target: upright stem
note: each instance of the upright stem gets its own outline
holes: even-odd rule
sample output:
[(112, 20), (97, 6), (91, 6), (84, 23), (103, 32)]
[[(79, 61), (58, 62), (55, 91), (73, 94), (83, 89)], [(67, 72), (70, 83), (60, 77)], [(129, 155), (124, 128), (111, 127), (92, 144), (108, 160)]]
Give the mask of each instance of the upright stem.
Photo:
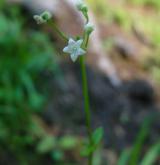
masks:
[[(84, 105), (86, 120), (86, 125), (88, 134), (89, 144), (91, 147), (92, 145), (92, 135), (91, 120), (90, 104), (89, 99), (88, 88), (87, 79), (86, 68), (85, 63), (84, 56), (82, 56), (80, 57), (80, 61), (82, 76), (82, 85), (83, 89), (84, 101)], [(88, 165), (92, 165), (93, 155), (92, 151), (89, 155), (88, 160)]]
[[(80, 57), (80, 61), (82, 76), (82, 85), (83, 89), (84, 103), (85, 114), (86, 120), (86, 125), (88, 135), (89, 145), (90, 146), (92, 146), (92, 136), (91, 119), (91, 115), (90, 106), (88, 90), (87, 77), (85, 62), (85, 57), (84, 55)], [(51, 22), (49, 22), (49, 23), (60, 36), (66, 41), (68, 41), (68, 37), (62, 32), (59, 29), (55, 23)], [(85, 33), (84, 34), (84, 40), (82, 46), (83, 49), (86, 50), (88, 45), (89, 37), (89, 35)], [(88, 157), (88, 165), (92, 165), (93, 161), (93, 152), (91, 152)], [(87, 23), (88, 21), (88, 15), (87, 17)]]

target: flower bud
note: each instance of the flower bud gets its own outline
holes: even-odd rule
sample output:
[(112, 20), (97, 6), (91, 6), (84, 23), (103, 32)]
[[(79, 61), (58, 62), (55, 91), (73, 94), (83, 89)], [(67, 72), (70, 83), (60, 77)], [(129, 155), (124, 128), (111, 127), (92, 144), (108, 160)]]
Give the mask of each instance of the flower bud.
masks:
[(84, 28), (86, 33), (91, 34), (92, 33), (94, 29), (94, 25), (92, 23), (88, 22), (85, 26)]
[(84, 12), (88, 13), (86, 12), (88, 12), (88, 8), (86, 4), (81, 0), (80, 0), (76, 3), (78, 4), (76, 5), (78, 10)]
[(50, 19), (51, 19), (52, 16), (50, 12), (46, 11), (45, 11), (39, 16), (41, 16), (43, 20), (48, 21)]
[(43, 19), (42, 20), (41, 16), (37, 15), (34, 15), (33, 17), (37, 24), (41, 24), (45, 23)]
[(39, 15), (35, 15), (33, 16), (34, 20), (38, 23), (36, 24), (41, 24), (46, 23), (50, 18), (51, 20), (52, 14), (51, 16), (50, 12), (46, 11), (44, 12), (43, 13)]

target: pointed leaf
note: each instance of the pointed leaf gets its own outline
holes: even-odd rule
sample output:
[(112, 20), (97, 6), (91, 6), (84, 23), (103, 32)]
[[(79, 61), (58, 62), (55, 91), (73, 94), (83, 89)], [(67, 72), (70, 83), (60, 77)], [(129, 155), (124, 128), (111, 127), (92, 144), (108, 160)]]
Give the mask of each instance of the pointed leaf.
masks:
[(93, 133), (92, 136), (92, 140), (94, 145), (98, 145), (101, 141), (103, 137), (104, 132), (102, 127), (97, 128)]
[(151, 148), (147, 153), (142, 161), (140, 165), (153, 165), (155, 163), (156, 159), (158, 159), (160, 155), (160, 142), (158, 143), (151, 147)]

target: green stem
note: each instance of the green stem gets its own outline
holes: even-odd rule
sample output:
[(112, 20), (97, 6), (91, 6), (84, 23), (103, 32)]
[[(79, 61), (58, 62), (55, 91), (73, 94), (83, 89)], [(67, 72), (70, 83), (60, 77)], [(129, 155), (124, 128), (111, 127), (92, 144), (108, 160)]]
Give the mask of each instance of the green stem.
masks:
[(68, 37), (61, 31), (60, 31), (58, 27), (54, 22), (50, 21), (49, 22), (49, 23), (53, 28), (55, 31), (56, 32), (66, 41), (68, 41)]
[[(87, 77), (85, 62), (85, 58), (84, 57), (86, 56), (82, 56), (80, 57), (80, 61), (82, 76), (82, 83), (84, 99), (84, 105), (86, 120), (86, 127), (87, 129), (89, 142), (89, 146), (92, 146), (93, 142), (92, 144), (92, 136), (91, 119), (91, 115), (90, 106), (88, 90)], [(68, 41), (68, 37), (62, 32), (59, 29), (55, 23), (50, 21), (49, 23), (60, 36), (66, 41)], [(82, 45), (82, 47), (85, 51), (87, 49), (89, 38), (89, 34), (88, 36), (85, 32), (84, 34), (84, 41)], [(92, 165), (93, 161), (93, 152), (91, 152), (88, 157), (88, 165)], [(88, 19), (87, 17), (87, 21), (88, 23)]]
[[(84, 56), (81, 56), (80, 59), (81, 68), (82, 76), (82, 81), (84, 100), (84, 105), (86, 120), (86, 124), (88, 135), (89, 141), (89, 145), (92, 146), (92, 136), (91, 121), (91, 117), (90, 106), (89, 99), (88, 88), (87, 79), (86, 68), (85, 63)], [(88, 165), (92, 165), (93, 153), (90, 153), (89, 157), (88, 158)]]
[[(80, 57), (80, 63), (82, 75), (82, 84), (83, 90), (84, 102), (84, 106), (86, 121), (86, 126), (88, 135), (89, 145), (90, 146), (92, 146), (92, 136), (91, 119), (91, 115), (90, 106), (89, 95), (88, 91), (87, 76), (85, 62), (85, 57), (84, 55)], [(82, 43), (82, 48), (86, 50), (87, 48), (89, 37), (88, 35), (85, 35), (83, 45)], [(93, 157), (93, 152), (91, 152), (88, 157), (88, 165), (92, 165)]]

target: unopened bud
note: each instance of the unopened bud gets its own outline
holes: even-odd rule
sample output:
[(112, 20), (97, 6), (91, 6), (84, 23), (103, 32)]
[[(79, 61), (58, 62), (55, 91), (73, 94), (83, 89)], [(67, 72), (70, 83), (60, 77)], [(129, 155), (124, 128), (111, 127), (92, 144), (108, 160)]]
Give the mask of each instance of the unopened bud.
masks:
[(33, 16), (34, 20), (38, 23), (36, 24), (41, 24), (45, 23), (50, 19), (51, 19), (52, 16), (50, 12), (46, 11), (41, 14), (39, 15), (35, 15)]
[(89, 23), (86, 24), (84, 28), (86, 32), (86, 33), (91, 34), (94, 30), (94, 25), (93, 24), (89, 22)]
[(48, 21), (50, 19), (51, 19), (52, 16), (50, 12), (46, 11), (45, 11), (39, 16), (41, 16), (43, 20)]
[(37, 15), (34, 15), (33, 17), (37, 24), (41, 24), (45, 23), (43, 19), (42, 20), (41, 16)]
[(78, 10), (84, 12), (88, 12), (88, 8), (86, 4), (81, 0), (80, 0), (76, 3), (78, 4), (76, 5)]

